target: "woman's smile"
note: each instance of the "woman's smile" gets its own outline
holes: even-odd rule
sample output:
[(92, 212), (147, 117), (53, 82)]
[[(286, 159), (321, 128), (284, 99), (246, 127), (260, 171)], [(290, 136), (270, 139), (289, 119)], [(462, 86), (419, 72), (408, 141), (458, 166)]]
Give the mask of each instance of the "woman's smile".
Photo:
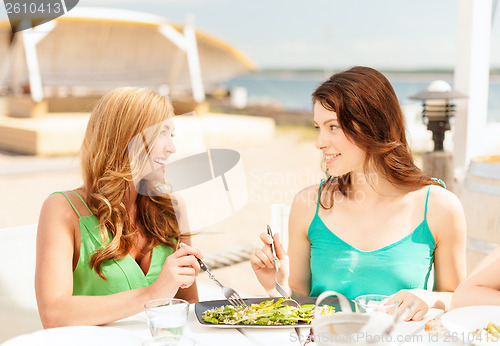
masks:
[(159, 164), (163, 166), (165, 166), (167, 162), (167, 158), (154, 158), (153, 160), (154, 162)]
[(330, 164), (336, 160), (341, 154), (322, 154), (324, 155), (326, 164)]

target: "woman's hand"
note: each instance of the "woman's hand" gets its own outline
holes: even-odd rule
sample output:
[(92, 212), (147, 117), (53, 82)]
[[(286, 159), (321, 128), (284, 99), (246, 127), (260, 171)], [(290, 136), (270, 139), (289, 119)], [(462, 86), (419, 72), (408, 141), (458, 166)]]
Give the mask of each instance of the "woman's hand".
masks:
[(199, 272), (200, 268), (197, 258), (201, 258), (203, 257), (200, 251), (190, 246), (187, 245), (182, 247), (169, 256), (168, 256), (156, 281), (150, 286), (152, 291), (153, 298), (168, 297), (174, 297), (176, 294), (179, 288), (189, 288), (195, 281), (195, 279)]
[(412, 293), (412, 290), (401, 290), (394, 295), (394, 296), (400, 303), (397, 311), (398, 315), (404, 312), (407, 307), (415, 301), (409, 312), (406, 313), (405, 320), (408, 321), (412, 320), (415, 321), (420, 321), (425, 315), (429, 309), (428, 304), (416, 294)]
[[(261, 233), (260, 238), (265, 245), (262, 248), (255, 251), (250, 258), (251, 265), (256, 275), (258, 280), (265, 290), (270, 294), (274, 289), (275, 270), (272, 252), (271, 249), (272, 239), (270, 235), (266, 233)], [(278, 282), (283, 286), (287, 281), (289, 274), (289, 258), (279, 240), (279, 234), (274, 234), (274, 240), (276, 255), (279, 261), (277, 263), (279, 270), (277, 277)]]

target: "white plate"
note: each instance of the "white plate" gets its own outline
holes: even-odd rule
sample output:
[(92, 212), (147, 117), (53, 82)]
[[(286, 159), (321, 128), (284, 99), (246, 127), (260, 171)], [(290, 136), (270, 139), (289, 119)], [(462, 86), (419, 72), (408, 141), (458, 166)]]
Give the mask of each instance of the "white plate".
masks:
[[(454, 309), (446, 313), (441, 317), (441, 321), (444, 327), (460, 338), (465, 338), (465, 340), (472, 337), (472, 332), (478, 329), (484, 328), (491, 322), (500, 325), (500, 306), (495, 306), (486, 305), (482, 306), (472, 306)], [(494, 343), (499, 345), (500, 343)]]

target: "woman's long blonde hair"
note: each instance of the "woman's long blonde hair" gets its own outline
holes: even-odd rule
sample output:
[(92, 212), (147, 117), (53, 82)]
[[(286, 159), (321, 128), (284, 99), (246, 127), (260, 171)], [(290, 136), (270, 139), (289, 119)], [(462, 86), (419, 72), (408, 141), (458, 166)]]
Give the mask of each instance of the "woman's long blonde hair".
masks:
[(91, 257), (89, 265), (102, 277), (101, 266), (104, 261), (122, 258), (132, 250), (138, 226), (142, 228), (148, 240), (148, 250), (161, 243), (174, 247), (180, 233), (175, 211), (178, 203), (167, 195), (156, 194), (138, 195), (136, 205), (135, 225), (133, 225), (123, 200), (133, 178), (134, 171), (141, 170), (146, 161), (143, 154), (138, 155), (142, 162), (139, 166), (131, 167), (129, 152), (129, 144), (134, 142), (134, 138), (143, 138), (145, 151), (149, 151), (157, 137), (150, 133), (146, 139), (144, 132), (174, 115), (173, 106), (168, 99), (150, 90), (139, 88), (120, 88), (112, 91), (101, 98), (95, 106), (90, 116), (81, 151), (81, 163), (86, 201), (90, 209), (99, 220), (99, 231), (104, 244)]

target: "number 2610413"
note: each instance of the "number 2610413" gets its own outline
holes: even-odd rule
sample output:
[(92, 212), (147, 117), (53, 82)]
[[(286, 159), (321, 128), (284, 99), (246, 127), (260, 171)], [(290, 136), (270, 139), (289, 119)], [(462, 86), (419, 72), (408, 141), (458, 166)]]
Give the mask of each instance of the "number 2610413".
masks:
[(63, 10), (62, 6), (60, 2), (43, 2), (38, 1), (16, 2), (5, 2), (6, 12), (9, 14), (50, 14), (62, 14)]

